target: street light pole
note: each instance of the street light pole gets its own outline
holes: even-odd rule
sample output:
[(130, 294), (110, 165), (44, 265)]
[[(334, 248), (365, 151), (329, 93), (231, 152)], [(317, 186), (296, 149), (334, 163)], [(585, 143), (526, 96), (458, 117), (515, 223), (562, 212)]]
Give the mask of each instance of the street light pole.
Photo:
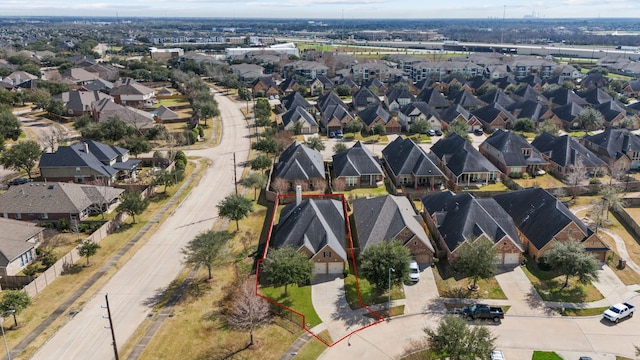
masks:
[(6, 338), (4, 328), (3, 322), (4, 322), (4, 316), (7, 314), (15, 313), (15, 310), (9, 310), (2, 313), (3, 319), (3, 320), (0, 324), (0, 327), (6, 351), (7, 360), (11, 360), (10, 350), (9, 349)]
[(388, 316), (390, 314), (391, 296), (391, 272), (395, 272), (395, 270), (394, 269), (390, 267), (388, 271), (388, 306), (389, 312)]

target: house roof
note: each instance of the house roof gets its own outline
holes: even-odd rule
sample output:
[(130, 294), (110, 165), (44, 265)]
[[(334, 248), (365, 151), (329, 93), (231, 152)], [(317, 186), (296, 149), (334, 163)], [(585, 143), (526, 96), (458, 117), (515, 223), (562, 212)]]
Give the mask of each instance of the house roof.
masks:
[(472, 111), (472, 114), (477, 118), (487, 123), (493, 122), (497, 117), (502, 115), (505, 121), (511, 121), (513, 124), (517, 121), (516, 117), (506, 110), (503, 106), (498, 103), (492, 103), (479, 109)]
[(477, 98), (472, 93), (465, 89), (459, 92), (451, 98), (454, 103), (466, 108), (471, 107), (476, 107), (483, 106), (486, 104)]
[(491, 241), (495, 243), (506, 236), (518, 247), (520, 251), (524, 251), (517, 232), (516, 225), (507, 212), (501, 208), (497, 202), (490, 198), (477, 199), (469, 193), (456, 194), (449, 191), (425, 195), (421, 199), (425, 210), (431, 217), (435, 217), (435, 221), (439, 232), (450, 251), (454, 252), (459, 245), (468, 240), (474, 240), (483, 235)]
[(341, 105), (330, 105), (325, 108), (322, 114), (321, 119), (321, 123), (326, 127), (331, 120), (335, 118), (336, 119), (341, 120), (348, 117), (349, 121), (354, 119), (353, 115), (346, 108)]
[(67, 108), (68, 109), (79, 110), (89, 112), (92, 103), (99, 100), (104, 99), (108, 99), (112, 101), (113, 97), (107, 94), (103, 93), (99, 91), (77, 91), (73, 91), (65, 92), (60, 94), (59, 96)]
[(512, 218), (516, 226), (537, 249), (541, 249), (554, 238), (554, 236), (567, 226), (569, 223), (574, 222), (581, 230), (583, 234), (575, 234), (575, 241), (583, 241), (588, 236), (593, 232), (581, 221), (560, 201), (544, 189), (540, 188), (529, 188), (522, 190), (509, 192), (493, 196), (493, 198)]
[(615, 127), (607, 127), (603, 132), (593, 135), (588, 135), (584, 137), (585, 141), (597, 145), (600, 149), (605, 151), (608, 156), (613, 159), (617, 159), (631, 151), (640, 151), (640, 136), (633, 134), (628, 130)]
[(164, 105), (160, 105), (157, 109), (154, 110), (154, 114), (158, 117), (163, 120), (170, 120), (177, 119), (179, 118), (179, 114), (178, 114)]
[(307, 147), (296, 141), (281, 153), (275, 172), (275, 176), (289, 180), (308, 180), (314, 178), (325, 178), (324, 164), (321, 153), (316, 150)]
[(579, 159), (582, 163), (586, 168), (603, 167), (607, 164), (569, 135), (557, 136), (557, 137), (545, 132), (533, 139), (532, 145), (541, 152), (547, 156), (555, 163), (561, 166), (574, 166)]
[(32, 248), (37, 244), (27, 241), (43, 231), (43, 227), (36, 226), (36, 223), (27, 222), (0, 217), (0, 228), (2, 228), (2, 232), (0, 232), (0, 266), (6, 266), (12, 261), (25, 252)]
[(296, 80), (294, 78), (290, 78), (283, 80), (279, 85), (279, 89), (283, 92), (284, 92), (290, 89), (294, 90), (293, 89), (292, 87), (297, 84)]
[(122, 121), (132, 126), (137, 129), (148, 129), (155, 126), (155, 121), (152, 114), (139, 109), (134, 108), (117, 104), (110, 99), (106, 98), (93, 102), (91, 106), (93, 108), (94, 112), (98, 114), (98, 122), (105, 122), (113, 118), (117, 118)]
[[(119, 171), (108, 164), (122, 156), (128, 154), (128, 150), (117, 146), (100, 143), (93, 140), (88, 140), (84, 142), (79, 142), (69, 146), (59, 146), (56, 152), (42, 154), (39, 163), (39, 168), (74, 167), (88, 167), (104, 176), (111, 177)], [(85, 153), (85, 142), (89, 151)]]
[(500, 172), (497, 168), (477, 150), (472, 145), (469, 141), (457, 134), (452, 134), (445, 138), (442, 138), (431, 147), (431, 152), (436, 155), (439, 159), (444, 159), (447, 167), (454, 175), (459, 176), (465, 173), (473, 173)]
[(378, 159), (359, 141), (350, 148), (333, 155), (333, 167), (336, 178), (341, 177), (351, 177), (365, 175), (384, 175)]
[(82, 88), (87, 90), (90, 91), (100, 91), (107, 92), (111, 90), (114, 86), (114, 84), (108, 81), (101, 78), (98, 78), (94, 80), (89, 82), (82, 86)]
[(144, 95), (153, 94), (154, 90), (148, 87), (141, 84), (130, 78), (126, 78), (121, 81), (117, 82), (114, 87), (110, 91), (110, 95)]
[(521, 101), (505, 107), (505, 108), (513, 114), (516, 118), (520, 119), (524, 118), (528, 118), (535, 122), (539, 121), (541, 115), (544, 115), (545, 109), (541, 103), (535, 101), (529, 100)]
[(555, 90), (544, 94), (554, 105), (566, 105), (571, 103), (582, 106), (589, 105), (587, 101), (578, 95), (572, 90), (561, 87)]
[(416, 99), (418, 101), (423, 101), (427, 103), (434, 108), (445, 108), (450, 106), (451, 102), (445, 98), (443, 94), (433, 88), (424, 88), (419, 94)]
[(529, 100), (540, 103), (543, 105), (549, 104), (549, 100), (543, 94), (539, 92), (529, 85), (521, 88), (514, 91), (512, 95), (516, 100), (521, 101)]
[(590, 88), (592, 89), (585, 90), (578, 93), (578, 95), (592, 105), (596, 105), (612, 101), (614, 100), (611, 95), (608, 94), (599, 88)]
[(428, 176), (438, 176), (445, 177), (441, 171), (427, 155), (422, 148), (415, 144), (411, 139), (407, 138), (397, 137), (394, 141), (388, 144), (382, 151), (383, 156), (387, 164), (396, 177), (401, 175)]
[(310, 108), (312, 106), (307, 101), (300, 93), (296, 92), (292, 92), (290, 95), (285, 96), (280, 99), (282, 105), (285, 109), (289, 110), (296, 107), (302, 107), (306, 109)]
[(10, 187), (4, 194), (0, 195), (0, 213), (44, 214), (63, 213), (67, 214), (80, 213), (94, 204), (99, 203), (105, 203), (102, 201), (95, 202), (98, 196), (109, 197), (108, 201), (112, 200), (125, 190), (121, 189), (112, 189), (105, 193), (99, 190), (85, 190), (85, 188), (95, 188), (95, 186), (60, 182), (33, 182)]
[(273, 240), (272, 246), (279, 248), (289, 246), (297, 250), (305, 247), (314, 255), (325, 246), (330, 246), (333, 251), (343, 259), (347, 259), (345, 247), (346, 240), (345, 219), (343, 204), (338, 200), (308, 198), (303, 200), (300, 204), (292, 203), (285, 206), (281, 212), (277, 228)]
[(467, 110), (459, 104), (455, 104), (446, 109), (442, 111), (441, 116), (442, 120), (446, 122), (446, 123), (450, 123), (454, 121), (458, 117), (462, 115), (467, 122), (471, 118), (472, 114)]
[(276, 88), (277, 90), (277, 86), (272, 76), (259, 76), (252, 82), (252, 86), (254, 86), (260, 82), (261, 82), (265, 85), (267, 89), (272, 88)]
[(375, 106), (380, 104), (379, 98), (368, 88), (363, 86), (354, 93), (352, 97), (352, 108), (371, 106)]
[(380, 118), (385, 124), (392, 120), (392, 116), (379, 104), (378, 106), (374, 107), (368, 107), (360, 111), (358, 114), (359, 119), (368, 126), (371, 126), (376, 119)]
[(369, 248), (383, 242), (388, 242), (394, 239), (406, 228), (416, 236), (410, 240), (419, 240), (424, 244), (433, 252), (434, 250), (429, 240), (422, 224), (422, 219), (415, 212), (408, 198), (403, 196), (386, 195), (372, 198), (361, 198), (353, 201), (353, 212), (355, 227), (357, 231), (360, 251), (364, 251)]
[(515, 100), (514, 100), (506, 94), (500, 89), (496, 89), (489, 92), (478, 98), (480, 100), (488, 104), (497, 103), (505, 107), (515, 103)]
[(302, 106), (298, 106), (291, 109), (286, 112), (282, 115), (283, 126), (286, 127), (291, 123), (295, 123), (302, 120), (302, 121), (307, 123), (307, 125), (313, 127), (317, 127), (318, 125), (314, 117), (310, 114)]
[(330, 91), (325, 94), (321, 95), (317, 98), (316, 105), (320, 111), (325, 112), (327, 108), (332, 105), (340, 105), (346, 108), (346, 105), (334, 91)]
[(439, 120), (441, 119), (440, 114), (425, 102), (421, 101), (417, 101), (409, 104), (401, 110), (401, 113), (407, 116), (410, 116), (416, 113), (416, 109), (420, 113), (424, 115), (428, 118), (432, 116)]
[[(522, 166), (547, 164), (547, 161), (543, 159), (543, 155), (520, 135), (509, 131), (498, 129), (480, 145), (481, 149), (485, 144), (492, 147), (500, 152), (503, 161), (506, 166)], [(530, 149), (529, 155), (525, 156), (522, 149)]]
[(407, 88), (401, 87), (394, 87), (389, 90), (385, 96), (387, 100), (387, 103), (391, 104), (391, 103), (395, 102), (399, 99), (409, 99), (409, 103), (415, 100), (414, 96), (411, 93)]
[(593, 108), (599, 111), (603, 116), (606, 122), (610, 122), (612, 121), (621, 114), (626, 117), (627, 112), (623, 105), (617, 101), (613, 100), (613, 101), (606, 102), (595, 106)]
[(88, 71), (83, 68), (71, 68), (62, 74), (63, 77), (70, 80), (75, 83), (79, 83), (92, 81), (97, 79), (100, 77), (96, 74)]
[(551, 110), (557, 117), (563, 121), (568, 122), (572, 122), (576, 120), (580, 113), (584, 108), (578, 104), (573, 102), (570, 102), (566, 104), (555, 108)]

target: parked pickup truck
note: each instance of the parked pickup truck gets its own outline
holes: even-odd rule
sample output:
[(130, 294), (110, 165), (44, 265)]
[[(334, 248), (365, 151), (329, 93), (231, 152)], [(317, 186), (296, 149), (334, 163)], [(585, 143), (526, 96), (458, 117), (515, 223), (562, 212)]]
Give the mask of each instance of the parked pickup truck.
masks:
[(622, 319), (633, 316), (635, 310), (634, 306), (630, 304), (625, 302), (626, 303), (620, 303), (613, 305), (603, 313), (603, 317), (607, 319), (612, 322), (618, 323)]
[(490, 319), (494, 322), (498, 322), (502, 319), (504, 319), (504, 313), (502, 307), (495, 307), (484, 304), (476, 304), (469, 307), (464, 307), (461, 312), (462, 315), (471, 319)]

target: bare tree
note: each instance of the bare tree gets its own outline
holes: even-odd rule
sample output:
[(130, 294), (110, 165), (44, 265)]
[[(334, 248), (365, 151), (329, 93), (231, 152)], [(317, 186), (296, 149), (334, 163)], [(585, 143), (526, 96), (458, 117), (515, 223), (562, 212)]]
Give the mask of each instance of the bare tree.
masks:
[(297, 186), (300, 186), (302, 191), (308, 191), (310, 187), (309, 182), (305, 180), (295, 180), (294, 183), (294, 188), (297, 188)]
[(337, 178), (333, 180), (333, 190), (339, 192), (343, 192), (346, 188), (346, 180), (343, 178)]
[(324, 179), (320, 178), (314, 178), (312, 181), (312, 185), (313, 189), (320, 192), (324, 192), (326, 186), (326, 182)]
[(276, 178), (272, 181), (271, 185), (272, 189), (276, 191), (278, 194), (282, 194), (287, 192), (290, 186), (289, 185), (289, 181), (286, 180), (282, 178)]
[(56, 126), (52, 126), (49, 130), (44, 139), (45, 145), (52, 150), (51, 151), (53, 153), (64, 138), (64, 134), (62, 130)]
[(570, 170), (566, 177), (566, 179), (571, 188), (572, 199), (576, 198), (578, 191), (578, 187), (581, 183), (587, 179), (587, 170), (582, 160), (581, 159), (577, 159), (574, 165)]
[(250, 340), (249, 346), (254, 344), (253, 330), (257, 327), (268, 323), (270, 319), (269, 306), (268, 302), (256, 295), (255, 290), (256, 281), (255, 277), (251, 277), (234, 287), (235, 290), (232, 296), (232, 302), (227, 310), (226, 320), (230, 326), (238, 330), (249, 330)]
[(609, 185), (612, 185), (612, 181), (614, 180), (618, 181), (622, 179), (626, 174), (626, 170), (623, 168), (625, 167), (620, 164), (617, 165), (610, 168), (610, 178)]

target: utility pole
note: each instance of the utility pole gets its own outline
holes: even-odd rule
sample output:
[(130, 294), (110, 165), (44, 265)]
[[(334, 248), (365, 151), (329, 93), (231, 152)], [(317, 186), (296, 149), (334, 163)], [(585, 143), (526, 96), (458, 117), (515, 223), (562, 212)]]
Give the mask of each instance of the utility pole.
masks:
[(234, 178), (235, 194), (238, 195), (238, 183), (237, 178), (236, 161), (236, 154), (234, 151), (233, 156), (234, 170)]
[(106, 293), (105, 296), (105, 300), (106, 306), (102, 308), (106, 308), (107, 312), (107, 316), (109, 321), (109, 328), (111, 332), (113, 349), (114, 350), (115, 360), (119, 360), (118, 350), (117, 347), (114, 329), (108, 299), (108, 293)]

